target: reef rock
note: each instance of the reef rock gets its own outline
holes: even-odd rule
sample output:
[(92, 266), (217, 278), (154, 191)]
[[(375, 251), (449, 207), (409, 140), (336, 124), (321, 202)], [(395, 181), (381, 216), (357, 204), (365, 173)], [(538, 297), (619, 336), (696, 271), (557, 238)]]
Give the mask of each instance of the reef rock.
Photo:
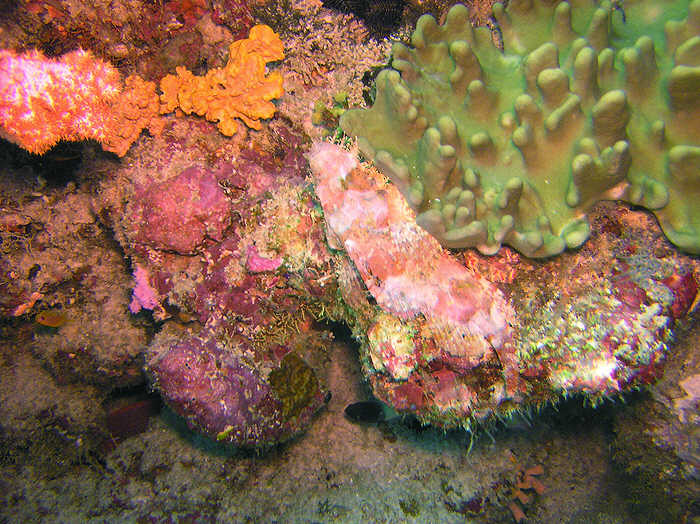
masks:
[(155, 384), (170, 407), (183, 416), (191, 426), (220, 441), (231, 442), (240, 446), (259, 447), (286, 440), (302, 432), (309, 424), (313, 416), (326, 402), (326, 392), (314, 370), (300, 355), (313, 349), (314, 336), (296, 338), (296, 346), (277, 346), (262, 349), (243, 337), (230, 335), (236, 328), (230, 325), (188, 336), (160, 336), (150, 348), (148, 367), (155, 379)]
[(575, 393), (585, 393), (593, 403), (606, 396), (653, 382), (659, 375), (669, 349), (669, 336), (673, 320), (686, 314), (697, 294), (697, 271), (692, 260), (673, 251), (653, 232), (649, 217), (618, 208), (594, 215), (593, 239), (588, 247), (545, 263), (527, 260), (506, 249), (497, 257), (485, 259), (471, 252), (450, 254), (417, 225), (417, 220), (396, 187), (375, 170), (361, 166), (352, 154), (324, 142), (313, 147), (309, 157), (326, 220), (330, 245), (348, 254), (337, 263), (338, 283), (349, 312), (347, 318), (362, 346), (362, 364), (377, 396), (400, 411), (415, 413), (421, 420), (446, 427), (461, 426), (538, 406)]
[(283, 127), (271, 133), (273, 143), (231, 152), (229, 144), (205, 157), (197, 148), (209, 144), (202, 141), (194, 148), (187, 146), (190, 131), (171, 131), (170, 146), (158, 145), (163, 155), (146, 155), (142, 163), (123, 168), (117, 178), (107, 183), (102, 193), (110, 197), (115, 206), (110, 209), (118, 239), (131, 260), (134, 273), (131, 312), (142, 314), (145, 309), (164, 324), (145, 353), (146, 368), (154, 386), (172, 409), (186, 419), (191, 426), (216, 439), (247, 447), (262, 447), (282, 442), (302, 432), (326, 401), (325, 371), (328, 363), (325, 350), (331, 335), (317, 322), (337, 308), (329, 254), (324, 243), (320, 214), (303, 176), (305, 164), (299, 139)]
[(226, 229), (232, 220), (228, 213), (229, 203), (222, 189), (218, 184), (224, 173), (217, 173), (192, 166), (173, 178), (163, 182), (136, 189), (137, 195), (127, 212), (131, 218), (132, 226), (139, 229), (130, 233), (136, 243), (156, 249), (176, 252), (182, 254), (193, 254), (206, 239), (221, 240)]

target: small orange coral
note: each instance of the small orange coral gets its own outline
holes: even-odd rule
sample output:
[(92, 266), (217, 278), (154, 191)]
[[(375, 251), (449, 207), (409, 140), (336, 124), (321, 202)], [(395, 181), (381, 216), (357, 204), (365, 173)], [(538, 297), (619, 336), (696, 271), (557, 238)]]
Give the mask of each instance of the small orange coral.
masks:
[(168, 75), (161, 80), (161, 113), (171, 112), (178, 108), (187, 114), (195, 113), (217, 123), (219, 129), (224, 135), (231, 136), (237, 132), (238, 125), (235, 119), (240, 119), (250, 128), (261, 129), (260, 119), (272, 117), (275, 111), (275, 105), (270, 101), (283, 95), (282, 76), (278, 71), (265, 75), (266, 62), (284, 59), (283, 43), (270, 27), (263, 25), (257, 25), (250, 29), (249, 38), (233, 42), (229, 48), (229, 61), (223, 68), (211, 70), (204, 76), (195, 76), (183, 67), (176, 68), (176, 75)]

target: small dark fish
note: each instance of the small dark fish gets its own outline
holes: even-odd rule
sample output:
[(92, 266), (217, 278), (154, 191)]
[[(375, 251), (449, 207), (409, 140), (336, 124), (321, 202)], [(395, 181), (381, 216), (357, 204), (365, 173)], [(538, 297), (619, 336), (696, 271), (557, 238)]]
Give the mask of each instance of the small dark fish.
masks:
[(375, 400), (368, 400), (349, 404), (345, 409), (345, 415), (352, 421), (358, 423), (369, 423), (373, 424), (381, 422), (385, 420), (385, 415), (384, 404)]

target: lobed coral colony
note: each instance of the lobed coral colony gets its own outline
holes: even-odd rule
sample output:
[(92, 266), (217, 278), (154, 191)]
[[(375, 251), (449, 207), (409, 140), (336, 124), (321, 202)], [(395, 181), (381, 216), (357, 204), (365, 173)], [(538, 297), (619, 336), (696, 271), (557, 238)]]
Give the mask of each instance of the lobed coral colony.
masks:
[(418, 223), (449, 248), (475, 247), (485, 254), (494, 254), (504, 243), (531, 257), (547, 257), (581, 245), (591, 234), (587, 214), (600, 199), (621, 200), (653, 210), (669, 240), (685, 251), (700, 254), (700, 81), (700, 0), (631, 0), (624, 3), (579, 0), (554, 4), (537, 0), (512, 0), (507, 8), (495, 3), (493, 12), (502, 36), (503, 52), (495, 47), (489, 29), (471, 27), (467, 9), (459, 4), (450, 10), (442, 26), (427, 14), (419, 20), (409, 46), (396, 43), (391, 66), (377, 75), (375, 100), (372, 108), (349, 110), (339, 121), (345, 133), (358, 137), (359, 148), (396, 184), (417, 214)]

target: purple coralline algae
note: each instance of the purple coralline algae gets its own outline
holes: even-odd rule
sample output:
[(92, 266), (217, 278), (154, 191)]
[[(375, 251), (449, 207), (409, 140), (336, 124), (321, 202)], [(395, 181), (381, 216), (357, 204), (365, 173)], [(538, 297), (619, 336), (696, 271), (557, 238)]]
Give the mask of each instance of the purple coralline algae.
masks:
[[(330, 336), (316, 321), (334, 310), (335, 284), (328, 280), (330, 258), (323, 241), (319, 212), (303, 177), (305, 164), (298, 139), (283, 127), (278, 132), (280, 148), (276, 156), (250, 148), (210, 165), (198, 161), (165, 170), (158, 179), (126, 175), (133, 187), (121, 189), (129, 196), (123, 212), (115, 212), (117, 236), (135, 266), (131, 311), (149, 310), (165, 324), (146, 351), (146, 366), (154, 387), (174, 411), (184, 417), (191, 426), (216, 439), (247, 447), (264, 446), (287, 440), (302, 431), (327, 400), (324, 376), (327, 362), (324, 349)], [(189, 158), (175, 143), (175, 157)]]
[(157, 380), (157, 386), (170, 407), (185, 417), (190, 424), (217, 440), (231, 442), (241, 446), (254, 447), (285, 440), (299, 433), (309, 424), (314, 413), (325, 404), (325, 394), (313, 370), (296, 354), (279, 346), (284, 355), (271, 351), (269, 361), (258, 361), (262, 354), (254, 349), (251, 343), (242, 337), (234, 337), (223, 341), (221, 336), (205, 330), (197, 336), (184, 337), (165, 347), (162, 352), (151, 350), (149, 368)]
[(149, 276), (147, 270), (142, 267), (137, 265), (134, 271), (134, 278), (135, 284), (132, 295), (132, 299), (128, 309), (133, 313), (137, 313), (143, 309), (152, 310), (156, 309), (159, 304), (157, 293), (150, 285), (148, 280)]
[(134, 243), (160, 250), (171, 251), (184, 255), (193, 254), (207, 237), (218, 242), (223, 238), (223, 233), (230, 226), (229, 203), (218, 181), (226, 174), (212, 172), (196, 167), (190, 167), (171, 179), (144, 187), (137, 187), (133, 204), (127, 211), (136, 230), (128, 232)]

